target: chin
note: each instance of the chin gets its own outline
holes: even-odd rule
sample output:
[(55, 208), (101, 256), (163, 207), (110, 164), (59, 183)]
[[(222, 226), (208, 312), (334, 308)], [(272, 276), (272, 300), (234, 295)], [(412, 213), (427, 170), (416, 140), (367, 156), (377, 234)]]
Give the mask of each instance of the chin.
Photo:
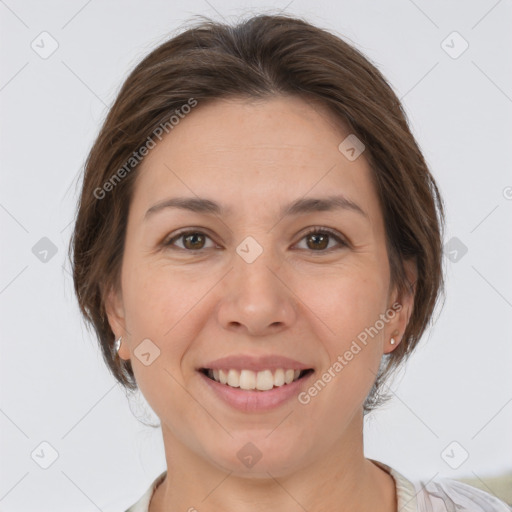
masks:
[(304, 463), (305, 454), (298, 453), (297, 446), (303, 448), (303, 442), (299, 439), (288, 447), (283, 445), (277, 436), (273, 441), (266, 430), (262, 435), (260, 440), (253, 435), (250, 440), (231, 442), (232, 449), (224, 447), (223, 451), (212, 450), (210, 458), (213, 464), (223, 471), (227, 471), (244, 478), (267, 479), (271, 476), (276, 477), (286, 476), (300, 468)]

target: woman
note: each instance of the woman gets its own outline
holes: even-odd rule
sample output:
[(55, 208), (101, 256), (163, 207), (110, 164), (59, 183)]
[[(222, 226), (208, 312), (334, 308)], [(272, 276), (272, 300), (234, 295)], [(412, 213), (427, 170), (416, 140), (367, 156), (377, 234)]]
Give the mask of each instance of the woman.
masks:
[(164, 43), (143, 60), (127, 78), (88, 157), (72, 245), (75, 290), (84, 316), (95, 327), (105, 360), (116, 379), (130, 390), (139, 388), (161, 421), (167, 468), (128, 512), (183, 510), (391, 511), (508, 510), (506, 505), (490, 495), (456, 481), (411, 482), (386, 464), (363, 457), (363, 416), (385, 401), (384, 381), (410, 355), (428, 325), (443, 286), (442, 261), (443, 206), (441, 196), (407, 124), (399, 101), (378, 70), (359, 52), (340, 39), (299, 19), (283, 16), (256, 16), (234, 27), (206, 21)]

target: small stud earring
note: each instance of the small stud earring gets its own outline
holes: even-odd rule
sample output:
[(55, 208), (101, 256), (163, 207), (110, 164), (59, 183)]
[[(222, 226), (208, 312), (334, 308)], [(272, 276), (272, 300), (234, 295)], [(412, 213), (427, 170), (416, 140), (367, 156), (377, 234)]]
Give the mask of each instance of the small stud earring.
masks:
[(393, 345), (395, 344), (395, 339), (393, 338), (390, 339), (390, 344)]
[(116, 354), (117, 353), (118, 353), (121, 343), (122, 337), (119, 337), (115, 342), (114, 346)]

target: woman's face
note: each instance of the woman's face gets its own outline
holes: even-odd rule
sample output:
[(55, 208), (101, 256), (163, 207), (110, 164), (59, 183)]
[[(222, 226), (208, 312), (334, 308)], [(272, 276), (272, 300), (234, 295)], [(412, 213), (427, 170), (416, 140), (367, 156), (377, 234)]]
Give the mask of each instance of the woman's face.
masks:
[[(397, 297), (391, 289), (383, 219), (364, 152), (359, 156), (340, 144), (347, 136), (327, 111), (297, 98), (282, 97), (264, 101), (224, 100), (198, 106), (150, 151), (141, 165), (128, 220), (120, 290), (110, 296), (107, 308), (113, 332), (124, 337), (119, 357), (131, 360), (139, 388), (161, 421), (166, 448), (242, 475), (283, 475), (320, 460), (337, 449), (361, 450), (362, 405), (374, 382), (383, 353), (393, 350), (392, 335), (399, 342), (405, 328), (410, 302), (395, 304)], [(226, 370), (262, 370), (262, 374), (242, 372), (243, 386), (275, 384), (271, 391), (249, 391), (214, 382), (199, 370), (216, 366), (215, 360), (229, 356), (236, 359), (218, 364)], [(177, 197), (215, 202), (219, 211), (165, 207), (147, 211), (165, 201)], [(280, 384), (266, 378), (278, 368), (315, 370), (292, 384)], [(323, 201), (336, 196), (339, 201), (330, 208), (315, 207), (314, 198)], [(297, 201), (307, 201), (308, 208), (286, 208)], [(237, 372), (231, 371), (230, 382), (235, 385)], [(293, 361), (278, 361), (279, 356)]]

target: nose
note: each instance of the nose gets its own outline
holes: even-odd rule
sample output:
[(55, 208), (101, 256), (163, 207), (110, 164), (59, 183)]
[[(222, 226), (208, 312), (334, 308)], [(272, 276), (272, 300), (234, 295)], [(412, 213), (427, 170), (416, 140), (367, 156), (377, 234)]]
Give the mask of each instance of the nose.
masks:
[(291, 275), (275, 253), (270, 250), (264, 250), (251, 262), (251, 258), (245, 259), (237, 254), (234, 260), (233, 267), (225, 278), (223, 294), (218, 310), (218, 320), (224, 329), (237, 331), (252, 336), (263, 336), (269, 334), (274, 334), (280, 330), (288, 328), (294, 323), (298, 308), (291, 283), (287, 282), (287, 276)]

